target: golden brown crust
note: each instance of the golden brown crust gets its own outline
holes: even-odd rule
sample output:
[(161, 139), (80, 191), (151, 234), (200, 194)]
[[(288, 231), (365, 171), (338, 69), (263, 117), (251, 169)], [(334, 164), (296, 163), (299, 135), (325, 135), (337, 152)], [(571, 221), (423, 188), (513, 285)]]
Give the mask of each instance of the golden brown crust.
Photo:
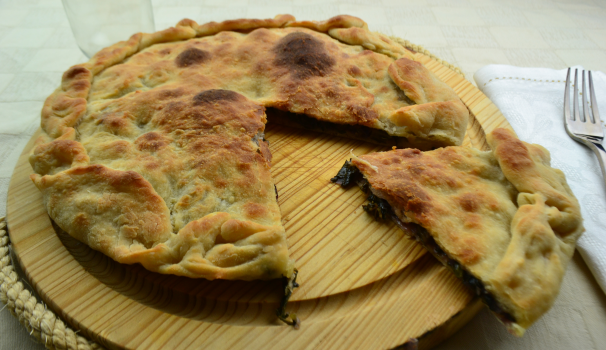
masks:
[(334, 38), (351, 45), (360, 45), (366, 49), (386, 55), (394, 59), (405, 57), (412, 59), (414, 59), (414, 55), (404, 47), (398, 44), (383, 34), (372, 32), (365, 28), (351, 27), (349, 28), (334, 28), (329, 30), (328, 34)]
[(43, 175), (54, 174), (73, 167), (85, 166), (89, 164), (89, 158), (82, 144), (69, 137), (76, 132), (71, 127), (71, 132), (63, 135), (63, 136), (47, 143), (43, 140), (41, 144), (37, 145), (34, 149), (30, 161), (32, 167), (37, 174)]
[(550, 308), (556, 298), (566, 267), (574, 252), (575, 242), (583, 231), (579, 205), (569, 188), (562, 172), (550, 167), (548, 151), (541, 146), (528, 144), (518, 140), (510, 130), (497, 129), (487, 136), (493, 151), (484, 152), (462, 147), (449, 147), (427, 152), (409, 149), (364, 155), (352, 161), (362, 172), (369, 182), (374, 193), (390, 202), (399, 218), (422, 225), (446, 253), (461, 264), (474, 276), (480, 279), (486, 288), (516, 321), (508, 326), (512, 332), (519, 335)]
[(65, 129), (74, 126), (80, 117), (82, 117), (86, 111), (88, 93), (90, 89), (92, 78), (91, 72), (87, 69), (81, 66), (73, 66), (63, 74), (61, 87), (48, 97), (45, 102), (41, 114), (43, 130), (52, 138), (56, 138), (62, 135)]
[(517, 139), (513, 133), (505, 129), (499, 129), (488, 135), (487, 139), (499, 162), (502, 170), (508, 179), (518, 190), (521, 196), (518, 200), (521, 204), (528, 204), (537, 202), (531, 196), (536, 193), (540, 193), (544, 198), (545, 204), (553, 209), (549, 214), (549, 222), (554, 231), (562, 238), (572, 235), (573, 242), (578, 237), (581, 226), (581, 218), (579, 205), (567, 183), (564, 174), (558, 169), (550, 168), (550, 156), (548, 151), (539, 145), (528, 145)]
[[(501, 199), (513, 197), (515, 190), (500, 173), (497, 162), (486, 153), (474, 149), (459, 147), (448, 147), (429, 152), (410, 149), (406, 149), (360, 156), (361, 159), (377, 167), (378, 171), (373, 171), (369, 166), (354, 159), (353, 163), (361, 170), (370, 183), (374, 191), (392, 203), (398, 214), (408, 214), (413, 221), (428, 229), (451, 256), (471, 268), (472, 272), (482, 271), (494, 264), (492, 257), (499, 252), (490, 252), (494, 243), (506, 244), (508, 237), (508, 227), (515, 210), (514, 204)], [(493, 231), (501, 234), (488, 237), (482, 233)]]
[(55, 175), (32, 175), (33, 182), (43, 193), (46, 206), (51, 210), (50, 215), (59, 226), (69, 229), (69, 234), (112, 257), (117, 248), (128, 245), (131, 249), (140, 249), (149, 248), (159, 240), (167, 239), (171, 233), (170, 228), (169, 211), (162, 199), (145, 179), (136, 172), (114, 170), (101, 165), (90, 165), (68, 169)]
[(400, 58), (390, 65), (388, 73), (398, 87), (400, 87), (407, 97), (416, 103), (414, 105), (402, 107), (396, 110), (388, 118), (395, 126), (408, 128), (411, 133), (421, 139), (436, 142), (441, 146), (461, 144), (457, 141), (463, 138), (467, 121), (460, 118), (468, 115), (468, 110), (453, 90), (428, 71), (421, 63), (405, 58)]
[(225, 31), (232, 31), (245, 32), (260, 28), (278, 28), (283, 27), (296, 20), (292, 15), (278, 15), (272, 19), (243, 19), (229, 20), (221, 22), (210, 22), (199, 26), (195, 21), (188, 19), (181, 20), (177, 25), (177, 27), (184, 26), (190, 27), (196, 31), (196, 37), (202, 37), (212, 35)]
[(359, 18), (347, 15), (339, 15), (323, 21), (295, 21), (293, 20), (285, 26), (295, 27), (299, 27), (308, 28), (314, 30), (318, 32), (327, 33), (330, 29), (339, 28), (368, 28), (367, 24)]
[[(115, 98), (131, 92), (181, 80), (181, 71), (187, 67), (189, 79), (202, 88), (222, 88), (236, 91), (267, 106), (304, 114), (333, 123), (362, 125), (383, 130), (392, 135), (409, 139), (408, 145), (417, 145), (422, 148), (461, 144), (466, 128), (469, 113), (453, 91), (420, 64), (413, 61), (410, 52), (384, 35), (369, 32), (363, 20), (348, 16), (339, 16), (324, 22), (296, 22), (292, 16), (283, 15), (270, 20), (240, 20), (217, 23), (212, 22), (201, 26), (190, 20), (184, 20), (175, 28), (152, 34), (136, 34), (128, 40), (103, 50), (78, 68), (95, 75), (103, 71), (100, 78), (107, 83), (92, 86), (92, 98)], [(81, 116), (64, 111), (56, 114), (71, 116), (63, 121), (43, 122), (43, 128), (55, 137), (61, 134), (62, 128), (71, 126)], [(421, 100), (410, 99), (405, 80), (411, 81), (428, 96)], [(44, 108), (51, 110), (66, 104), (61, 90), (57, 92), (62, 103), (49, 99)], [(408, 66), (414, 66), (414, 74), (403, 74)], [(158, 43), (176, 41), (164, 47)], [(129, 56), (129, 62), (115, 66)], [(103, 91), (105, 96), (99, 96), (98, 91)], [(200, 39), (185, 40), (196, 36)]]
[[(264, 20), (246, 19), (200, 25), (190, 20), (182, 20), (176, 27), (149, 34), (140, 33), (100, 51), (88, 62), (72, 67), (63, 76), (61, 86), (46, 100), (42, 113), (42, 135), (32, 152), (30, 160), (37, 174), (32, 178), (44, 195), (49, 214), (67, 232), (120, 262), (142, 264), (150, 270), (194, 277), (240, 279), (272, 278), (293, 273), (293, 262), (288, 258), (285, 234), (269, 171), (271, 155), (262, 137), (265, 121), (264, 106), (300, 113), (333, 123), (362, 125), (385, 130), (393, 135), (427, 140), (435, 146), (461, 143), (468, 111), (458, 111), (460, 123), (440, 125), (441, 112), (449, 120), (454, 118), (446, 108), (434, 109), (429, 113), (434, 120), (430, 123), (420, 119), (401, 127), (390, 120), (392, 112), (412, 104), (387, 71), (401, 57), (413, 58), (410, 52), (383, 35), (369, 32), (365, 23), (356, 17), (340, 16), (321, 22), (297, 22), (290, 14)], [(431, 78), (417, 83), (427, 94), (444, 88)], [(453, 131), (438, 131), (439, 127), (459, 128), (459, 138), (441, 137)], [(98, 210), (94, 200), (113, 205)]]
[[(70, 140), (68, 136), (37, 146), (30, 158), (35, 169), (46, 176), (33, 175), (32, 180), (42, 192), (51, 217), (70, 234), (121, 263), (140, 263), (152, 271), (213, 279), (269, 279), (292, 273), (293, 265), (288, 256), (284, 230), (280, 223), (280, 216), (269, 171), (269, 163), (261, 146), (253, 140), (264, 128), (265, 116), (262, 107), (235, 92), (226, 90), (208, 90), (198, 93), (192, 89), (183, 88), (175, 90), (156, 89), (136, 94), (125, 100), (90, 105), (88, 114), (78, 124), (79, 141)], [(214, 230), (209, 225), (220, 218), (223, 223)], [(92, 161), (103, 164), (89, 164), (89, 156)]]

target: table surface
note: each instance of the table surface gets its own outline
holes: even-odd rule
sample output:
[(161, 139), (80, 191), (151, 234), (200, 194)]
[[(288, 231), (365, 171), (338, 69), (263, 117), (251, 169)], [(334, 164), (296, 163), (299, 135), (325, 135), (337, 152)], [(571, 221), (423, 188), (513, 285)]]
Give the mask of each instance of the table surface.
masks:
[[(565, 68), (574, 65), (581, 65), (588, 69), (606, 71), (606, 0), (367, 0), (345, 1), (315, 0), (232, 0), (228, 2), (215, 0), (153, 0), (153, 6), (157, 30), (171, 26), (186, 16), (200, 23), (237, 18), (268, 18), (283, 13), (293, 14), (297, 19), (322, 20), (340, 14), (350, 14), (364, 19), (372, 30), (400, 37), (423, 46), (437, 56), (459, 67), (473, 84), (473, 73), (487, 64), (506, 64), (529, 67)], [(70, 66), (87, 60), (75, 43), (60, 0), (0, 0), (0, 217), (5, 215), (9, 180), (20, 153), (39, 124), (39, 116), (44, 99), (59, 85), (61, 74)], [(553, 308), (520, 339), (507, 334), (490, 313), (483, 310), (465, 327), (437, 348), (442, 349), (474, 348), (481, 349), (597, 349), (606, 342), (606, 297), (597, 285), (582, 259), (576, 254), (567, 272), (560, 295)], [(0, 313), (0, 349), (43, 349), (5, 308)]]

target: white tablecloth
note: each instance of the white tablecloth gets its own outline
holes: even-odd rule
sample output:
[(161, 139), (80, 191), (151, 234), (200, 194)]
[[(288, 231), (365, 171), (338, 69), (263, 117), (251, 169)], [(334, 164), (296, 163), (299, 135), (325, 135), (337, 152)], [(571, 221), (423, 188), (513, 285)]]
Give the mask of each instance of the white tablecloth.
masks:
[[(406, 39), (423, 46), (439, 57), (460, 67), (469, 80), (480, 67), (492, 63), (562, 69), (568, 66), (581, 65), (588, 69), (606, 71), (606, 2), (599, 0), (409, 0), (306, 1), (236, 0), (228, 1), (206, 0), (154, 0), (157, 30), (170, 26), (186, 16), (200, 23), (242, 17), (265, 18), (287, 12), (300, 19), (322, 20), (338, 14), (351, 14), (364, 19), (371, 29)], [(8, 183), (19, 154), (39, 123), (40, 109), (45, 98), (58, 86), (62, 72), (72, 65), (87, 60), (76, 45), (59, 0), (0, 1), (0, 217), (5, 215)], [(483, 311), (461, 330), (438, 348), (444, 349), (600, 349), (606, 345), (606, 297), (599, 288), (582, 259), (577, 254), (567, 272), (560, 296), (553, 309), (533, 326), (521, 340), (510, 336), (487, 311)], [(0, 312), (0, 349), (43, 349), (42, 345), (35, 343), (23, 327), (5, 309)]]

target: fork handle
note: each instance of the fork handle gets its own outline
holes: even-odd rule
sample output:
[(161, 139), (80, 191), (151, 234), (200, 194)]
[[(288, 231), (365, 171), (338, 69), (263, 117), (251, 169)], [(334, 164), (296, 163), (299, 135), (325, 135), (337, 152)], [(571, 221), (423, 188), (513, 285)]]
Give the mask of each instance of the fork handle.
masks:
[(606, 151), (601, 143), (596, 142), (588, 140), (586, 140), (585, 143), (596, 155), (598, 159), (601, 169), (605, 186), (606, 186)]

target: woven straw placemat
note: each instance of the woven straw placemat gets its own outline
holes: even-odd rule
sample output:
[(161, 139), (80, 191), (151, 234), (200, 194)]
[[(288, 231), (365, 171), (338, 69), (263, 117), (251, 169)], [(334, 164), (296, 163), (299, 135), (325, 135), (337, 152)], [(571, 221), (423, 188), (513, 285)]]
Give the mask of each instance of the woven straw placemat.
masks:
[[(58, 350), (77, 350), (104, 349), (100, 345), (79, 335), (63, 321), (41, 301), (38, 300), (22, 281), (23, 278), (18, 275), (12, 262), (10, 242), (6, 226), (6, 221), (3, 216), (0, 220), (0, 300), (36, 340), (44, 344), (47, 349)], [(461, 69), (435, 56), (421, 46), (413, 44), (406, 40), (391, 36), (390, 38), (406, 48), (430, 57), (446, 67), (463, 76)]]
[(65, 349), (74, 350), (103, 349), (98, 345), (77, 334), (41, 302), (39, 302), (29, 289), (25, 287), (21, 277), (17, 273), (11, 258), (11, 251), (10, 242), (6, 226), (6, 221), (3, 216), (0, 220), (0, 300), (36, 340), (44, 344), (46, 348), (61, 350)]

